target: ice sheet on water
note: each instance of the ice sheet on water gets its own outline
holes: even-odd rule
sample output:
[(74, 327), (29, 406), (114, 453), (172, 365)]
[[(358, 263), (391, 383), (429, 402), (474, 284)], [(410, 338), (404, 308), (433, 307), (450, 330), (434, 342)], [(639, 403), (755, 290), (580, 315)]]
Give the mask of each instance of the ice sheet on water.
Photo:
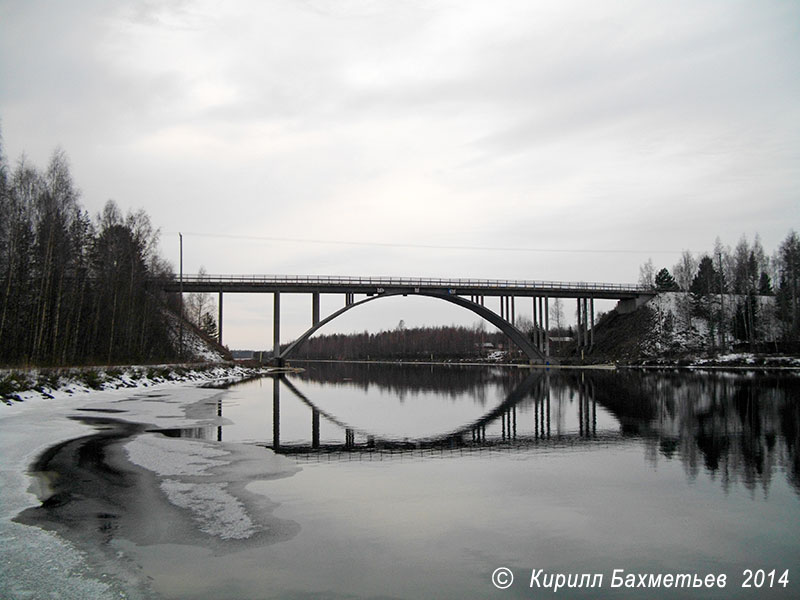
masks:
[(221, 482), (213, 483), (187, 483), (171, 479), (164, 479), (161, 484), (170, 502), (182, 508), (190, 510), (200, 529), (206, 533), (225, 539), (244, 539), (252, 536), (257, 530), (241, 502), (226, 490), (228, 483)]
[(220, 447), (189, 440), (164, 437), (158, 434), (145, 434), (135, 438), (125, 445), (125, 449), (130, 461), (162, 476), (189, 475), (202, 475), (207, 474), (209, 468), (226, 465), (228, 461), (216, 460), (215, 457), (230, 456), (230, 452)]

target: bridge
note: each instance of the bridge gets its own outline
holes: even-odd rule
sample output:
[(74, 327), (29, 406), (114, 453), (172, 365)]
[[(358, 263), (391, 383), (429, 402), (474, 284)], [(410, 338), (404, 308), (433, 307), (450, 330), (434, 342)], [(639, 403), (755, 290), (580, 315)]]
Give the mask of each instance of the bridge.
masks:
[[(178, 279), (160, 279), (153, 282), (153, 286), (168, 292), (218, 293), (218, 337), (222, 344), (224, 293), (270, 293), (274, 295), (273, 328), (273, 356), (279, 364), (289, 357), (311, 336), (322, 327), (353, 308), (382, 298), (413, 295), (435, 298), (466, 308), (493, 324), (513, 341), (533, 364), (548, 362), (550, 355), (549, 330), (549, 304), (551, 298), (575, 298), (577, 303), (577, 341), (579, 348), (590, 348), (594, 342), (594, 299), (612, 299), (618, 301), (618, 310), (628, 313), (655, 295), (651, 288), (633, 284), (515, 280), (373, 277), (217, 275), (185, 275)], [(280, 318), (281, 294), (311, 294), (311, 327), (281, 351), (280, 340)], [(532, 302), (533, 335), (531, 339), (516, 327), (516, 298), (530, 298)], [(320, 313), (320, 294), (340, 294), (344, 297), (343, 307), (322, 319)], [(494, 310), (486, 305), (487, 296), (499, 299), (499, 310)]]

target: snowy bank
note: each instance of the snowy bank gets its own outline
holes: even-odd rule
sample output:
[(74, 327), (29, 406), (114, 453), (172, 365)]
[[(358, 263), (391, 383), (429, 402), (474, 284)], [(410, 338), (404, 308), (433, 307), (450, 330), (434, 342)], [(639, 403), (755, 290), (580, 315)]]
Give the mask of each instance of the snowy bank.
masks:
[[(26, 370), (0, 369), (0, 398), (7, 406), (45, 399), (60, 399), (81, 396), (92, 392), (122, 389), (133, 390), (168, 384), (187, 384), (219, 386), (271, 373), (270, 368), (254, 368), (228, 364), (217, 364), (200, 363), (196, 364), (68, 368), (60, 369), (30, 369)], [(0, 419), (5, 411), (0, 410)]]

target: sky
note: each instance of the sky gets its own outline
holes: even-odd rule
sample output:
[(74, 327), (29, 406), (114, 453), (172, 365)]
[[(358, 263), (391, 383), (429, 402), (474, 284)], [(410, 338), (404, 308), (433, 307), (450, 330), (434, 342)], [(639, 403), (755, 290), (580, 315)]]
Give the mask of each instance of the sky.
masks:
[[(178, 269), (180, 231), (184, 237), (184, 271), (215, 274), (368, 275), (614, 282), (637, 282), (639, 265), (652, 258), (656, 268), (673, 266), (682, 250), (710, 252), (718, 235), (728, 246), (758, 233), (768, 254), (800, 223), (800, 1), (719, 1), (313, 0), (206, 1), (0, 0), (0, 123), (5, 154), (13, 164), (24, 154), (42, 169), (57, 146), (66, 151), (85, 207), (94, 215), (111, 198), (125, 211), (144, 208), (161, 232), (161, 254)], [(475, 323), (474, 314), (431, 299), (407, 298), (370, 303), (333, 322), (324, 331), (390, 330), (403, 318), (407, 326)], [(225, 295), (224, 342), (234, 348), (272, 347), (272, 297), (267, 295)], [(282, 338), (288, 342), (311, 324), (310, 297), (283, 297)], [(343, 297), (323, 297), (322, 314), (342, 306)]]

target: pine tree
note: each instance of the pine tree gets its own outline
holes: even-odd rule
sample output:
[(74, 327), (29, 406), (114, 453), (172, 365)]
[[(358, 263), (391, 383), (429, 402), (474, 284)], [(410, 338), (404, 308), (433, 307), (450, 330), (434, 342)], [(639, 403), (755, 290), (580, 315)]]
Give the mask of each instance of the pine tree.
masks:
[(761, 295), (770, 296), (774, 294), (770, 278), (767, 272), (761, 271), (758, 287), (758, 293)]
[(210, 312), (206, 312), (201, 317), (199, 326), (202, 331), (207, 335), (212, 338), (217, 339), (217, 324), (215, 319)]
[(680, 288), (667, 268), (663, 268), (655, 275), (655, 286), (658, 291), (676, 291)]

